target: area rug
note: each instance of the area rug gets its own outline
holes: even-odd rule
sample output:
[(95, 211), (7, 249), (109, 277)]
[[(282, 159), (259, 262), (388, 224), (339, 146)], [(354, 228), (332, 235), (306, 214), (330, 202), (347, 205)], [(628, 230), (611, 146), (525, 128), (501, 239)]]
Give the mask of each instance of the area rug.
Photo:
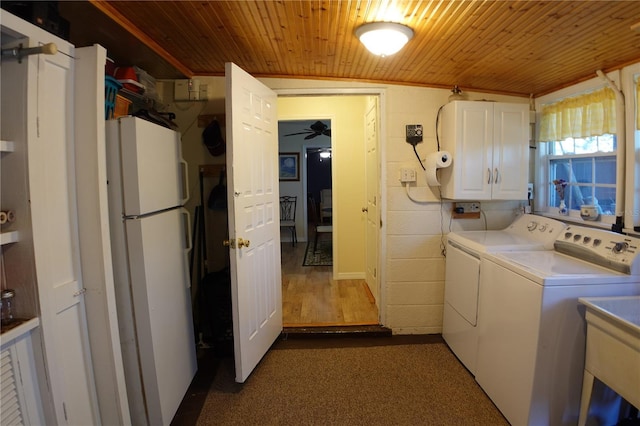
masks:
[[(383, 345), (306, 348), (299, 349), (276, 342), (244, 384), (235, 383), (233, 358), (222, 359), (197, 419), (196, 426), (260, 425), (265, 426), (299, 425), (382, 426), (389, 425), (406, 426), (477, 425), (508, 426), (507, 422), (468, 372), (450, 351), (445, 343)], [(324, 339), (309, 339), (318, 342)]]
[(317, 244), (317, 249), (314, 253), (313, 241), (308, 242), (304, 260), (303, 266), (332, 266), (332, 242), (329, 240), (319, 240)]

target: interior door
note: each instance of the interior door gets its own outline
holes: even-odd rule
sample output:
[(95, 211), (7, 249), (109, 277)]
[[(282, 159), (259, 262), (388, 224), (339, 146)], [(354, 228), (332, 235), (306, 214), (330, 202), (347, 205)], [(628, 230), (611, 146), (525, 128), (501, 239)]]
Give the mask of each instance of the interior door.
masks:
[(282, 331), (282, 295), (279, 215), (278, 146), (276, 104), (277, 97), (275, 93), (234, 64), (228, 62), (225, 67), (226, 83), (226, 116), (229, 225), (230, 266), (232, 290), (232, 307), (236, 382), (243, 383)]
[(379, 229), (380, 220), (378, 202), (379, 198), (378, 191), (378, 169), (379, 165), (378, 152), (378, 97), (370, 97), (365, 117), (365, 137), (366, 157), (365, 161), (366, 175), (366, 190), (367, 204), (365, 209), (367, 217), (366, 234), (366, 266), (366, 281), (373, 296), (378, 307), (379, 305), (378, 270), (378, 251)]

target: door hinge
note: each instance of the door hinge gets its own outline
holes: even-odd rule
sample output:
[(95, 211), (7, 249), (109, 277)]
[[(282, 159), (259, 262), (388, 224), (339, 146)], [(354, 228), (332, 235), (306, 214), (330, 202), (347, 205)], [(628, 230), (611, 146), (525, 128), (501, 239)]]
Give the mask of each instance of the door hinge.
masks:
[(88, 290), (84, 287), (79, 290), (73, 293), (73, 297), (77, 297), (83, 294)]

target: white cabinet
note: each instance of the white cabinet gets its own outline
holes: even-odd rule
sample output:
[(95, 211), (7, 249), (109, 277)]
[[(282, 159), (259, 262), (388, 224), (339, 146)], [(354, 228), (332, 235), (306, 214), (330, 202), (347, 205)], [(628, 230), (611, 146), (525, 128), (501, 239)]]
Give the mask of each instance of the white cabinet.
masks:
[(3, 424), (12, 425), (16, 424), (33, 425), (45, 424), (42, 409), (36, 374), (35, 362), (32, 345), (32, 330), (36, 328), (39, 322), (37, 317), (32, 319), (9, 331), (2, 334), (0, 338), (1, 343), (0, 352), (0, 368), (2, 380), (0, 380), (1, 405), (0, 411)]
[(78, 222), (82, 275), (86, 291), (85, 298), (88, 328), (93, 364), (99, 367), (94, 372), (100, 416), (103, 425), (131, 425), (128, 404), (117, 317), (108, 215), (104, 105), (104, 89), (106, 50), (98, 45), (75, 48), (75, 107), (75, 137), (83, 143), (76, 144), (75, 154), (76, 162), (76, 185), (78, 196)]
[[(33, 339), (35, 363), (43, 406), (45, 424), (100, 424), (85, 310), (85, 291), (80, 263), (75, 173), (74, 96), (74, 47), (67, 42), (0, 9), (3, 49), (5, 42), (26, 47), (55, 42), (59, 52), (54, 55), (31, 55), (20, 61), (2, 58), (2, 140), (14, 142), (14, 152), (2, 153), (2, 202), (11, 202), (4, 193), (22, 195), (24, 200), (15, 204), (18, 228), (18, 241), (2, 248), (7, 274), (7, 286), (22, 285), (15, 279), (17, 270), (33, 270), (26, 275), (34, 286), (34, 294), (16, 293), (16, 304), (29, 300), (39, 318), (37, 337)], [(4, 165), (18, 171), (10, 176), (5, 175)], [(19, 249), (26, 255), (18, 257), (9, 254)]]
[(475, 101), (453, 101), (444, 106), (442, 113), (442, 125), (441, 129), (442, 149), (450, 152), (453, 157), (452, 166), (441, 170), (442, 198), (468, 200), (525, 200), (527, 196), (529, 141), (528, 104), (521, 104)]

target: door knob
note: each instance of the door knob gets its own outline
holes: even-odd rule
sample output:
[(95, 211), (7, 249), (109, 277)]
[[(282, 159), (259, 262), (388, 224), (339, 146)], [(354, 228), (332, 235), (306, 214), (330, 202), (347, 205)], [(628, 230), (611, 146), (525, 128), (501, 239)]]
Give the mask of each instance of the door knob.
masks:
[(233, 249), (235, 249), (235, 240), (231, 239), (232, 240), (223, 240), (223, 246), (229, 247)]
[(242, 248), (243, 246), (248, 248), (250, 244), (250, 240), (243, 240), (242, 238), (238, 238), (238, 248)]
[(367, 207), (363, 207), (362, 210), (362, 212), (368, 212), (368, 208)]

